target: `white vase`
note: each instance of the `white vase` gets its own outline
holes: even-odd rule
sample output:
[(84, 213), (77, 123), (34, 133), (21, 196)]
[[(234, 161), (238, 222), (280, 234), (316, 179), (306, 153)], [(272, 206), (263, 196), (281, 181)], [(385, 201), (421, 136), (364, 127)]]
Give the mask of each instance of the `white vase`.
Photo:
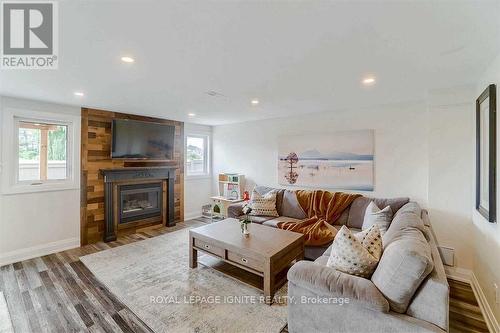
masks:
[(242, 223), (242, 231), (243, 235), (248, 236), (250, 233), (248, 228), (248, 224), (250, 223)]

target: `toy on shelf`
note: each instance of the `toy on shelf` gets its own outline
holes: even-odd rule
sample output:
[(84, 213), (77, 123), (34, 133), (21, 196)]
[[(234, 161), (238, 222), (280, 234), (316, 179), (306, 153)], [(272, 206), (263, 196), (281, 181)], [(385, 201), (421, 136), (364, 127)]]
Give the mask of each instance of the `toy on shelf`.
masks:
[(244, 191), (243, 195), (243, 199), (244, 201), (248, 201), (250, 200), (250, 196), (248, 191)]
[(219, 174), (218, 181), (219, 185), (218, 190), (219, 190), (218, 195), (227, 199), (236, 200), (242, 199), (244, 186), (244, 175), (238, 174), (227, 173)]

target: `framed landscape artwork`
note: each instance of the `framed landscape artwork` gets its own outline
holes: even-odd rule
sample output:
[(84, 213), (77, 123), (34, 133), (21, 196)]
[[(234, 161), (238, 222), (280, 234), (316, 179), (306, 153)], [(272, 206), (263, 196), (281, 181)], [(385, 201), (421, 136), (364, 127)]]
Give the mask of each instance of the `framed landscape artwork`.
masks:
[(292, 185), (306, 187), (333, 188), (352, 190), (374, 191), (374, 130), (356, 130), (354, 131), (343, 131), (320, 134), (313, 134), (281, 137), (279, 141), (278, 154), (278, 176), (280, 185)]
[(486, 218), (489, 222), (496, 222), (496, 154), (496, 86), (491, 83), (476, 100), (476, 208), (482, 216)]

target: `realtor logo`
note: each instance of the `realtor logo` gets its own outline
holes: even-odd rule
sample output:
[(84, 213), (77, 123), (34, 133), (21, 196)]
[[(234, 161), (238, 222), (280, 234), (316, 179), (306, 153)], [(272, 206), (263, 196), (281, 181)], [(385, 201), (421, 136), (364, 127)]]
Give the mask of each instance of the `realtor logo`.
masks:
[(58, 58), (57, 53), (58, 40), (57, 9), (57, 3), (53, 1), (2, 1), (1, 6), (2, 30), (1, 34), (2, 38), (1, 69), (57, 69)]

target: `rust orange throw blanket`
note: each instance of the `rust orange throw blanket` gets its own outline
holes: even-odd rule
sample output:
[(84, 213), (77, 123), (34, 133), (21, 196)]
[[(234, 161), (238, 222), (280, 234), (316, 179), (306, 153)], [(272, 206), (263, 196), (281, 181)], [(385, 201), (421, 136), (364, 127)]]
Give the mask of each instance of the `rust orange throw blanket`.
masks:
[(298, 190), (296, 193), (299, 203), (309, 217), (299, 222), (282, 222), (278, 224), (278, 228), (301, 233), (305, 235), (305, 245), (312, 246), (319, 246), (324, 245), (332, 241), (336, 234), (336, 230), (332, 225), (340, 216), (342, 213), (360, 194), (352, 194), (340, 192), (331, 192), (318, 190), (314, 191)]

